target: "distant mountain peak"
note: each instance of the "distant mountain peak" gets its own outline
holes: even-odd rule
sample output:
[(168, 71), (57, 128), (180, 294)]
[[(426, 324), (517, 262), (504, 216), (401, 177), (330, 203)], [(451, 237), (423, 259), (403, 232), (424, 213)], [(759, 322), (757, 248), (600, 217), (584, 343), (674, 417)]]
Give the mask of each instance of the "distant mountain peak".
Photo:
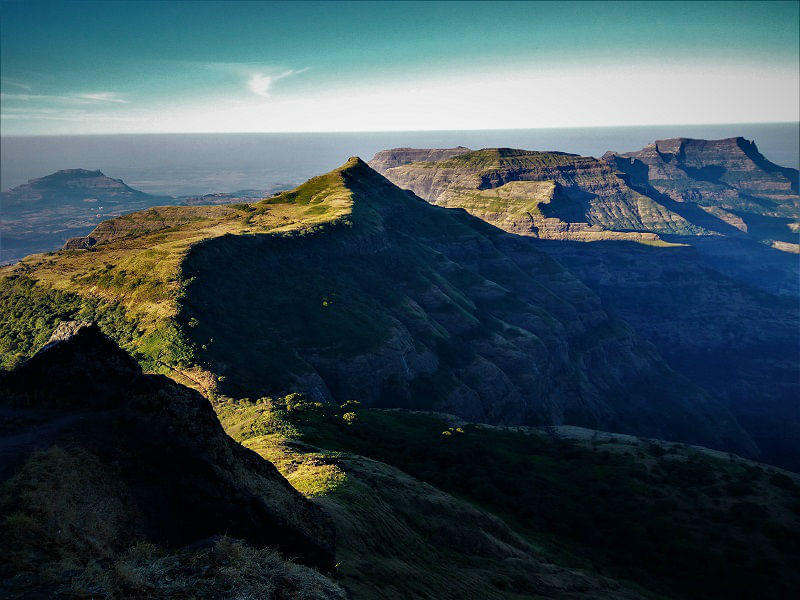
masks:
[(88, 177), (105, 177), (104, 173), (98, 169), (99, 170), (91, 170), (80, 168), (75, 168), (71, 169), (65, 169), (59, 170), (52, 174), (43, 178), (58, 176), (63, 176)]
[(42, 177), (31, 179), (26, 183), (13, 188), (3, 194), (4, 201), (8, 202), (16, 200), (37, 200), (49, 196), (56, 196), (61, 200), (68, 198), (77, 198), (81, 199), (89, 194), (93, 196), (100, 195), (140, 199), (149, 198), (149, 194), (130, 187), (121, 179), (117, 179), (106, 176), (102, 171), (78, 168), (60, 170)]

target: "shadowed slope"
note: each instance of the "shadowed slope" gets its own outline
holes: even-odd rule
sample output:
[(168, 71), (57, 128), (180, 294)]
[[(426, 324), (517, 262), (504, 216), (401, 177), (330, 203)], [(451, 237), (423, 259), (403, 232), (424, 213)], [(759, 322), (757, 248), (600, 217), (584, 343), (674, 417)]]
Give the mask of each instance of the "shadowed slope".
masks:
[[(779, 167), (762, 157), (753, 143), (739, 138), (706, 141), (681, 138), (658, 141), (637, 152), (622, 154), (607, 153), (601, 161), (572, 155), (500, 149), (465, 152), (440, 161), (435, 152), (394, 150), (378, 153), (373, 161), (396, 184), (414, 190), (431, 203), (463, 208), (505, 230), (543, 239), (535, 243), (599, 295), (605, 306), (633, 326), (636, 332), (655, 344), (668, 363), (726, 401), (765, 453), (762, 458), (796, 469), (800, 466), (800, 407), (797, 375), (800, 363), (797, 302), (798, 286), (797, 236), (800, 213), (796, 170)], [(630, 227), (631, 216), (646, 205), (632, 200), (643, 197), (668, 211), (646, 212), (654, 221), (641, 218), (636, 232), (610, 231)], [(587, 228), (580, 221), (594, 212), (609, 215), (610, 222), (595, 221)]]
[(310, 205), (342, 190), (352, 196), (352, 212), (341, 222), (296, 236), (258, 236), (214, 239), (194, 247), (184, 265), (184, 275), (190, 279), (181, 315), (207, 369), (220, 375), (218, 386), (223, 394), (252, 397), (298, 388), (322, 399), (357, 399), (375, 405), (444, 409), (476, 420), (499, 423), (579, 423), (620, 431), (636, 431), (679, 439), (701, 439), (713, 446), (735, 445), (744, 453), (752, 449), (727, 413), (674, 373), (621, 322), (609, 318), (591, 292), (522, 237), (510, 236), (462, 212), (433, 207), (390, 183), (356, 158), (328, 176), (330, 185), (321, 192), (315, 179), (293, 192)]

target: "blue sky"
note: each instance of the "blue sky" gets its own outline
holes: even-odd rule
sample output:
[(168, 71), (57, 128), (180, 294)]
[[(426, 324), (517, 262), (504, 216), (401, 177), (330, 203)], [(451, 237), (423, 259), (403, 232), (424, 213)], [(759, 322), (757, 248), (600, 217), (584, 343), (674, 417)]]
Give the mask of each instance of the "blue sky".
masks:
[(228, 131), (329, 131), (504, 128), (690, 123), (798, 121), (798, 93), (798, 3), (478, 3), (318, 3), (2, 2), (1, 39), (2, 134)]

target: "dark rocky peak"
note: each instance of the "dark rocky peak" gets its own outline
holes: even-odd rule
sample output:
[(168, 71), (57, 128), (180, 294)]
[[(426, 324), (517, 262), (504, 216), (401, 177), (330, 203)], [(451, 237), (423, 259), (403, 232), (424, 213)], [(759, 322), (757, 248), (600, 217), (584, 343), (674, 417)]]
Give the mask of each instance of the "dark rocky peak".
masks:
[(129, 524), (118, 535), (121, 546), (143, 539), (171, 548), (179, 548), (218, 534), (243, 539), (255, 546), (272, 546), (303, 563), (328, 571), (334, 566), (333, 528), (327, 516), (292, 488), (271, 463), (227, 437), (209, 402), (201, 394), (160, 375), (144, 375), (136, 362), (92, 324), (71, 322), (60, 324), (47, 344), (30, 360), (0, 378), (0, 411), (25, 425), (0, 440), (0, 482), (10, 476), (37, 451), (56, 448), (86, 456), (119, 479), (120, 501), (129, 506)]
[(143, 376), (138, 363), (105, 335), (94, 324), (71, 321), (61, 323), (41, 350), (13, 372), (3, 375), (0, 379), (0, 389), (23, 400), (23, 404), (28, 407), (55, 407), (73, 410), (80, 410), (106, 408), (119, 405), (130, 390), (125, 389), (128, 384), (135, 387)]
[(647, 158), (651, 160), (657, 157), (666, 162), (673, 160), (688, 164), (720, 164), (731, 163), (741, 167), (743, 162), (749, 162), (758, 167), (770, 171), (783, 169), (767, 160), (759, 151), (754, 141), (748, 140), (742, 137), (733, 137), (716, 140), (709, 140), (689, 138), (674, 138), (658, 140), (638, 151), (625, 153), (607, 152), (603, 158), (618, 156), (629, 158)]
[(739, 136), (717, 140), (709, 140), (686, 138), (677, 138), (658, 140), (638, 151), (623, 153), (607, 152), (603, 158), (619, 168), (644, 164), (652, 170), (650, 177), (655, 179), (677, 181), (685, 178), (755, 191), (798, 193), (798, 170), (782, 167), (766, 159), (760, 152), (754, 142)]

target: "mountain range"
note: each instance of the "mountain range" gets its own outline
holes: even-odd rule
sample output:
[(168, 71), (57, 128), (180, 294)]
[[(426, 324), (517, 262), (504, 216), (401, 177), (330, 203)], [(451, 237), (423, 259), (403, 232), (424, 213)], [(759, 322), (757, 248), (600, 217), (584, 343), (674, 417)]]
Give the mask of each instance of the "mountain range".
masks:
[(607, 153), (601, 160), (564, 154), (500, 149), (473, 151), (463, 148), (436, 151), (397, 149), (378, 153), (369, 163), (398, 185), (410, 189), (433, 204), (461, 208), (505, 230), (537, 239), (536, 248), (548, 253), (600, 296), (605, 309), (627, 321), (643, 337), (654, 344), (669, 364), (727, 404), (769, 459), (798, 467), (800, 429), (798, 359), (798, 225), (797, 171), (769, 163), (752, 143), (741, 138), (712, 141), (680, 139), (658, 141), (639, 152), (622, 155)]
[[(0, 444), (3, 501), (17, 520), (4, 523), (22, 580), (3, 570), (6, 588), (21, 597), (46, 580), (51, 593), (100, 588), (104, 594), (169, 597), (175, 570), (210, 598), (226, 585), (254, 585), (253, 571), (270, 564), (264, 586), (302, 590), (310, 597), (609, 597), (786, 597), (799, 583), (779, 574), (798, 572), (798, 479), (785, 469), (800, 469), (797, 233), (800, 214), (796, 171), (771, 164), (745, 139), (659, 141), (636, 153), (592, 157), (509, 149), (395, 149), (378, 153), (368, 165), (358, 157), (295, 188), (266, 198), (213, 205), (157, 206), (105, 220), (55, 252), (33, 255), (0, 269), (0, 408), (12, 418)], [(47, 528), (47, 514), (70, 519), (85, 512), (83, 497), (114, 504), (114, 526), (99, 542)], [(136, 191), (97, 172), (60, 172), (51, 185), (76, 189), (74, 203), (95, 186), (135, 202)], [(14, 203), (44, 202), (45, 178), (17, 189)], [(47, 486), (67, 486), (71, 505), (46, 504)], [(77, 463), (89, 465), (98, 478), (59, 479)], [(72, 527), (89, 531), (108, 525), (82, 516)], [(90, 570), (96, 562), (115, 567), (110, 578)], [(169, 441), (168, 461), (159, 457), (160, 440)], [(110, 542), (123, 536), (130, 548)]]

